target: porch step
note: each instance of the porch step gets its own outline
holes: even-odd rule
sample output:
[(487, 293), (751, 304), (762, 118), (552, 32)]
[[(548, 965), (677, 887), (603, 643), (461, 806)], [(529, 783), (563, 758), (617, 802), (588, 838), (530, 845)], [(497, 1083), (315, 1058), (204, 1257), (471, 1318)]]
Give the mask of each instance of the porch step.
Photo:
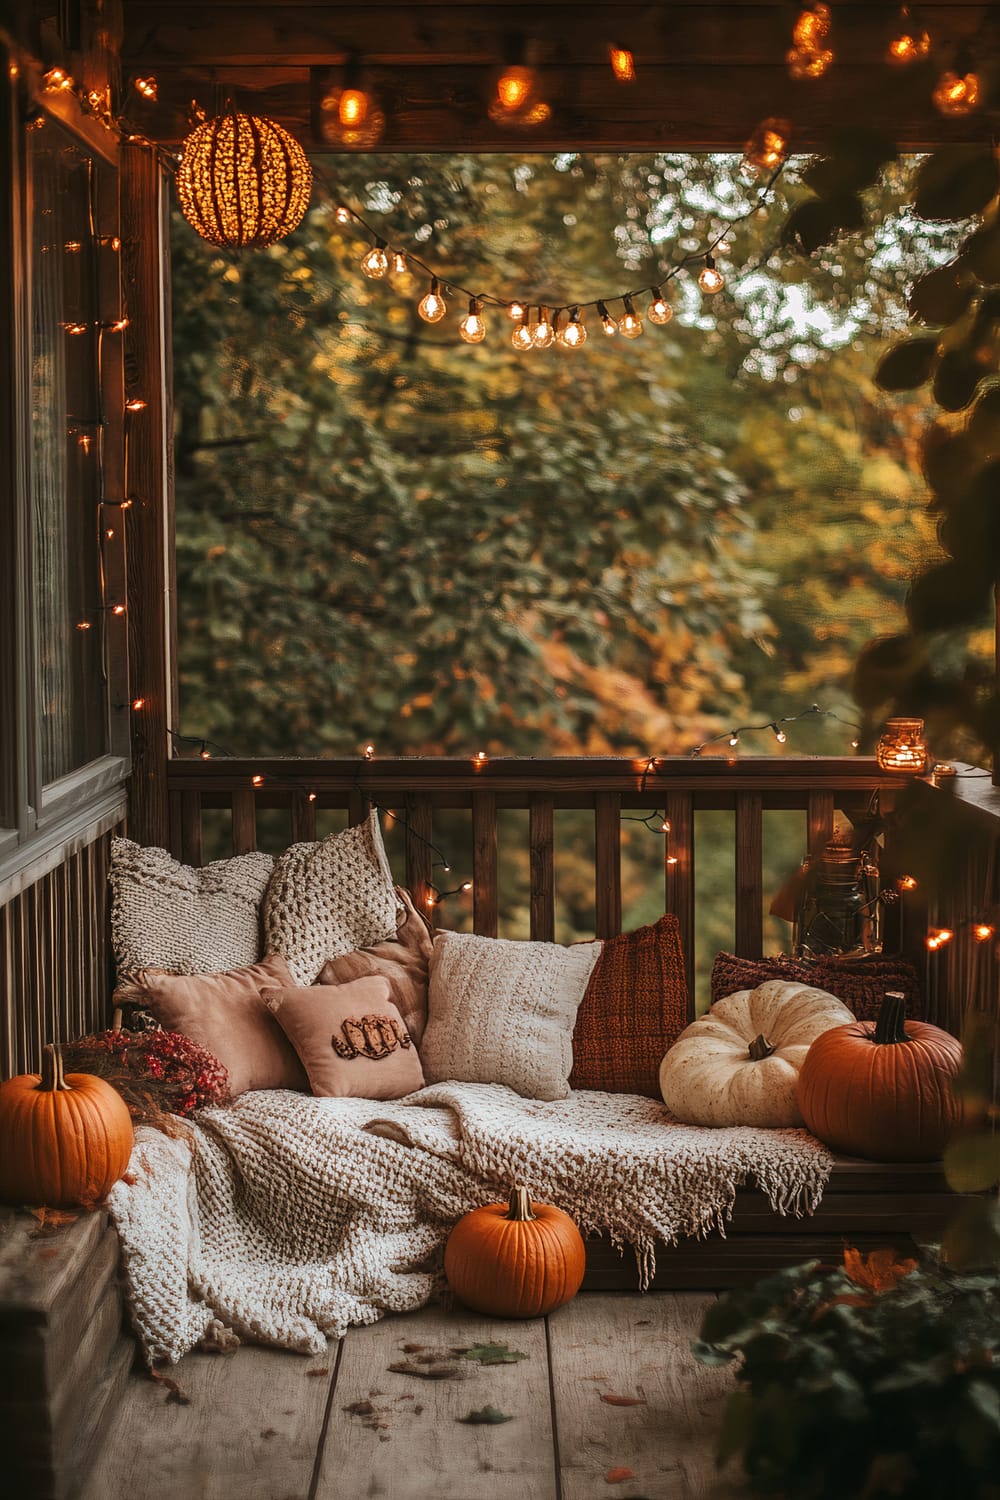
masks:
[(105, 1213), (85, 1214), (51, 1233), (41, 1232), (37, 1218), (26, 1212), (0, 1207), (0, 1445), (12, 1493), (37, 1500), (70, 1500), (78, 1493), (114, 1406), (125, 1386), (135, 1357), (135, 1342), (123, 1329), (123, 1300), (118, 1280), (118, 1239)]

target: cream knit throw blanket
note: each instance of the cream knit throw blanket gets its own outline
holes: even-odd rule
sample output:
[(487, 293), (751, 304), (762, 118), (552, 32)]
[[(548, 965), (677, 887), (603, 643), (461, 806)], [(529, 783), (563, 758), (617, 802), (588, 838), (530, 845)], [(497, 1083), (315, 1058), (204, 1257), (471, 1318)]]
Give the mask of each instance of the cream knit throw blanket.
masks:
[(829, 1153), (804, 1131), (689, 1127), (676, 1124), (661, 1104), (637, 1096), (581, 1092), (551, 1104), (527, 1101), (503, 1086), (446, 1083), (390, 1103), (353, 1099), (318, 1099), (280, 1090), (244, 1094), (232, 1107), (201, 1112), (187, 1142), (141, 1129), (127, 1176), (112, 1191), (109, 1204), (120, 1234), (132, 1316), (148, 1360), (177, 1360), (200, 1341), (234, 1331), (239, 1337), (315, 1354), (351, 1325), (374, 1323), (384, 1312), (413, 1310), (426, 1302), (439, 1282), (442, 1248), (455, 1219), (475, 1206), (503, 1198), (515, 1182), (567, 1211), (584, 1231), (598, 1229), (635, 1249), (644, 1286), (653, 1272), (655, 1243), (724, 1228), (738, 1185), (756, 1183), (780, 1212), (802, 1214), (816, 1208), (833, 1164)]

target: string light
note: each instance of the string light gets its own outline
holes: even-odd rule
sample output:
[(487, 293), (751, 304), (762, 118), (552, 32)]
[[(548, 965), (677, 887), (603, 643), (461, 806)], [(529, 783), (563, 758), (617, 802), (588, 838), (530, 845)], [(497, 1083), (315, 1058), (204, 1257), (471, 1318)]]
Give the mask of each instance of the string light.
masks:
[(620, 322), (619, 327), (623, 336), (629, 339), (635, 339), (642, 335), (643, 331), (642, 321), (635, 309), (631, 296), (626, 295), (623, 299), (624, 314)]
[(89, 631), (92, 627), (92, 623), (88, 620), (82, 620), (77, 622), (75, 627), (77, 631), (84, 632)]
[(375, 745), (369, 742), (364, 746), (363, 753), (364, 760), (371, 761), (375, 755)]
[(570, 310), (569, 322), (558, 331), (557, 338), (561, 346), (569, 348), (580, 348), (586, 341), (587, 335), (586, 328), (581, 319), (580, 309), (575, 307)]
[(981, 88), (978, 75), (971, 71), (962, 75), (950, 70), (941, 75), (932, 93), (932, 101), (940, 113), (947, 117), (961, 117), (973, 113), (979, 105)]
[(440, 321), (445, 315), (447, 308), (444, 298), (440, 294), (440, 285), (437, 277), (432, 277), (429, 291), (425, 295), (418, 305), (418, 313), (423, 320), (432, 324)]
[(144, 697), (138, 696), (131, 701), (131, 709), (136, 712), (142, 711), (145, 707), (146, 701)]
[(748, 174), (755, 175), (761, 171), (773, 171), (784, 163), (787, 157), (791, 134), (791, 124), (786, 120), (770, 117), (761, 121), (755, 128), (744, 149), (742, 166)]
[(479, 771), (485, 768), (488, 762), (488, 756), (485, 751), (479, 750), (473, 758), (473, 766), (475, 770)]
[(787, 741), (787, 734), (776, 722), (772, 722), (771, 727), (774, 733), (776, 741), (780, 744), (785, 744)]
[(391, 273), (395, 278), (409, 278), (411, 274), (406, 256), (403, 252), (396, 250), (392, 254)]
[(973, 924), (972, 931), (973, 937), (977, 942), (982, 943), (989, 941), (994, 935), (996, 930), (995, 926), (992, 922), (980, 921)]
[(926, 30), (913, 24), (908, 6), (903, 5), (900, 10), (898, 31), (889, 42), (886, 54), (886, 62), (897, 67), (907, 67), (927, 56), (930, 49), (930, 37)]
[(131, 413), (135, 413), (147, 409), (148, 404), (143, 398), (131, 398), (125, 402), (125, 411)]
[(482, 342), (486, 333), (486, 324), (481, 315), (483, 305), (475, 298), (470, 298), (468, 311), (459, 324), (460, 337), (467, 343), (474, 344)]
[(389, 262), (386, 253), (386, 240), (377, 237), (375, 243), (361, 260), (361, 268), (364, 274), (371, 279), (382, 279), (388, 274)]
[(334, 215), (335, 222), (341, 225), (346, 225), (352, 223), (353, 216), (349, 208), (340, 205), (335, 208)]
[(613, 337), (618, 333), (619, 329), (618, 323), (610, 314), (604, 301), (598, 301), (597, 306), (597, 311), (601, 319), (603, 330), (606, 336)]
[(520, 319), (513, 331), (511, 337), (512, 346), (519, 352), (526, 352), (534, 348), (534, 340), (533, 333), (528, 321), (528, 309), (523, 309)]
[(724, 285), (724, 278), (717, 268), (714, 258), (711, 254), (706, 254), (704, 267), (698, 277), (698, 283), (704, 294), (713, 295), (721, 291)]
[(831, 15), (829, 7), (820, 0), (815, 0), (803, 8), (795, 22), (792, 35), (792, 48), (786, 56), (786, 61), (790, 75), (794, 79), (815, 79), (824, 75), (834, 60), (834, 52), (823, 45), (831, 30)]
[(307, 800), (311, 803), (315, 803), (317, 799), (317, 793), (314, 791), (310, 791), (307, 795)]
[(907, 874), (899, 877), (896, 882), (896, 887), (899, 892), (905, 892), (912, 891), (918, 888), (919, 881), (912, 875)]
[(537, 311), (535, 328), (533, 334), (533, 345), (537, 348), (548, 348), (553, 342), (555, 337), (553, 328), (549, 318), (549, 313), (547, 308), (543, 306), (538, 306)]
[(734, 729), (730, 734), (728, 740), (729, 746), (735, 748), (739, 743), (739, 735), (738, 731)]
[(933, 927), (929, 930), (925, 938), (925, 945), (929, 951), (936, 951), (952, 942), (955, 935), (953, 929)]
[(512, 321), (519, 321), (524, 318), (527, 310), (524, 304), (516, 300), (508, 304), (508, 315)]
[(619, 82), (626, 83), (635, 82), (636, 72), (633, 53), (629, 50), (611, 45), (609, 49), (609, 58), (614, 76)]
[(263, 785), (264, 779), (263, 775), (258, 773), (251, 776), (251, 783), (256, 789)]
[(110, 611), (114, 616), (119, 617), (126, 615), (126, 605), (123, 603), (117, 603), (110, 607)]
[(648, 316), (651, 322), (661, 326), (669, 323), (673, 315), (673, 310), (670, 304), (663, 295), (661, 290), (657, 288), (650, 288), (652, 300), (648, 309)]
[(133, 87), (140, 96), (151, 101), (156, 101), (158, 96), (158, 84), (156, 78), (152, 76), (138, 77), (133, 80)]
[[(758, 723), (741, 725), (707, 740), (692, 749), (691, 757), (698, 757), (710, 746), (727, 740), (731, 749), (736, 747), (743, 734), (771, 729), (779, 743), (785, 744), (788, 738), (782, 726), (810, 719), (829, 719), (855, 729), (860, 728), (857, 724), (844, 718), (835, 712), (813, 704), (798, 713), (779, 717)], [(648, 770), (655, 770), (655, 761), (651, 760)], [(856, 739), (852, 744), (852, 748), (858, 748)]]
[(64, 332), (71, 336), (79, 336), (88, 332), (89, 325), (81, 322), (66, 322), (62, 324)]
[(43, 85), (46, 92), (65, 92), (74, 89), (74, 79), (60, 67), (54, 67), (43, 73)]

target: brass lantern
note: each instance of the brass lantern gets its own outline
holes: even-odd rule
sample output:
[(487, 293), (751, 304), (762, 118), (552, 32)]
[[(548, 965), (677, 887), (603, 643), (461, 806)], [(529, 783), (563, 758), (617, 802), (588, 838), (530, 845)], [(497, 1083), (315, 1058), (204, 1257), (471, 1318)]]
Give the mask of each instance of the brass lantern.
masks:
[(299, 143), (275, 121), (233, 110), (197, 126), (184, 141), (182, 159), (176, 175), (178, 196), (184, 216), (201, 237), (216, 245), (234, 248), (267, 246), (285, 237), (297, 227), (308, 206), (313, 178), (310, 165)]
[(877, 744), (876, 757), (880, 769), (899, 774), (923, 775), (928, 763), (928, 748), (923, 736), (924, 725), (923, 720), (915, 718), (892, 718), (887, 721)]

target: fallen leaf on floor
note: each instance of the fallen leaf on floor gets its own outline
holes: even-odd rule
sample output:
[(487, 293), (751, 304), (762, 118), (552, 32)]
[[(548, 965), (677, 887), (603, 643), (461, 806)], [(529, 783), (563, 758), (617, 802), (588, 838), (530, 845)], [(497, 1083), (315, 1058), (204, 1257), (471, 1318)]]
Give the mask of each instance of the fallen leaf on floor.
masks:
[(316, 1368), (313, 1368), (306, 1371), (306, 1376), (315, 1378), (327, 1376), (329, 1373), (329, 1367), (320, 1367)]
[(400, 1362), (391, 1364), (387, 1367), (390, 1372), (397, 1373), (426, 1380), (460, 1379), (465, 1377), (466, 1371), (456, 1364), (429, 1364), (419, 1365), (412, 1362)]
[(372, 1403), (368, 1400), (361, 1400), (344, 1406), (342, 1409), (350, 1415), (359, 1416), (367, 1416), (373, 1414), (374, 1410)]
[(416, 1404), (413, 1409), (415, 1415), (419, 1415), (423, 1413), (424, 1408), (422, 1404)]
[(401, 1346), (403, 1352), (409, 1354), (414, 1354), (424, 1352), (429, 1346), (418, 1343), (406, 1343)]
[(611, 1469), (606, 1473), (605, 1478), (606, 1483), (611, 1484), (615, 1484), (624, 1482), (634, 1479), (636, 1476), (634, 1471), (627, 1467), (617, 1467)]
[(455, 1348), (454, 1353), (465, 1360), (477, 1362), (485, 1366), (514, 1363), (527, 1359), (528, 1355), (520, 1351), (512, 1350), (505, 1344), (490, 1343), (477, 1345), (462, 1349)]
[(646, 1404), (646, 1398), (626, 1396), (610, 1393), (601, 1393), (600, 1399), (607, 1404), (618, 1407), (631, 1407)]
[(457, 1418), (460, 1422), (471, 1425), (499, 1425), (510, 1421), (514, 1419), (512, 1415), (505, 1414), (497, 1408), (489, 1405), (477, 1410), (471, 1410), (465, 1417)]
[(148, 1377), (155, 1382), (164, 1386), (168, 1393), (166, 1399), (167, 1403), (186, 1405), (191, 1404), (191, 1400), (174, 1379), (160, 1372), (154, 1365), (148, 1368)]
[(403, 1401), (414, 1400), (414, 1393), (404, 1393), (399, 1395), (395, 1399), (398, 1401)]
[(79, 1213), (45, 1207), (40, 1207), (29, 1210), (37, 1221), (37, 1225), (30, 1232), (30, 1238), (43, 1238), (57, 1233), (60, 1229), (73, 1222), (79, 1217)]
[(633, 1326), (640, 1327), (651, 1326), (652, 1320), (645, 1319), (643, 1320), (638, 1320)]
[(268, 1440), (278, 1435), (276, 1430), (272, 1428), (269, 1428), (262, 1431), (260, 1435), (262, 1439)]

